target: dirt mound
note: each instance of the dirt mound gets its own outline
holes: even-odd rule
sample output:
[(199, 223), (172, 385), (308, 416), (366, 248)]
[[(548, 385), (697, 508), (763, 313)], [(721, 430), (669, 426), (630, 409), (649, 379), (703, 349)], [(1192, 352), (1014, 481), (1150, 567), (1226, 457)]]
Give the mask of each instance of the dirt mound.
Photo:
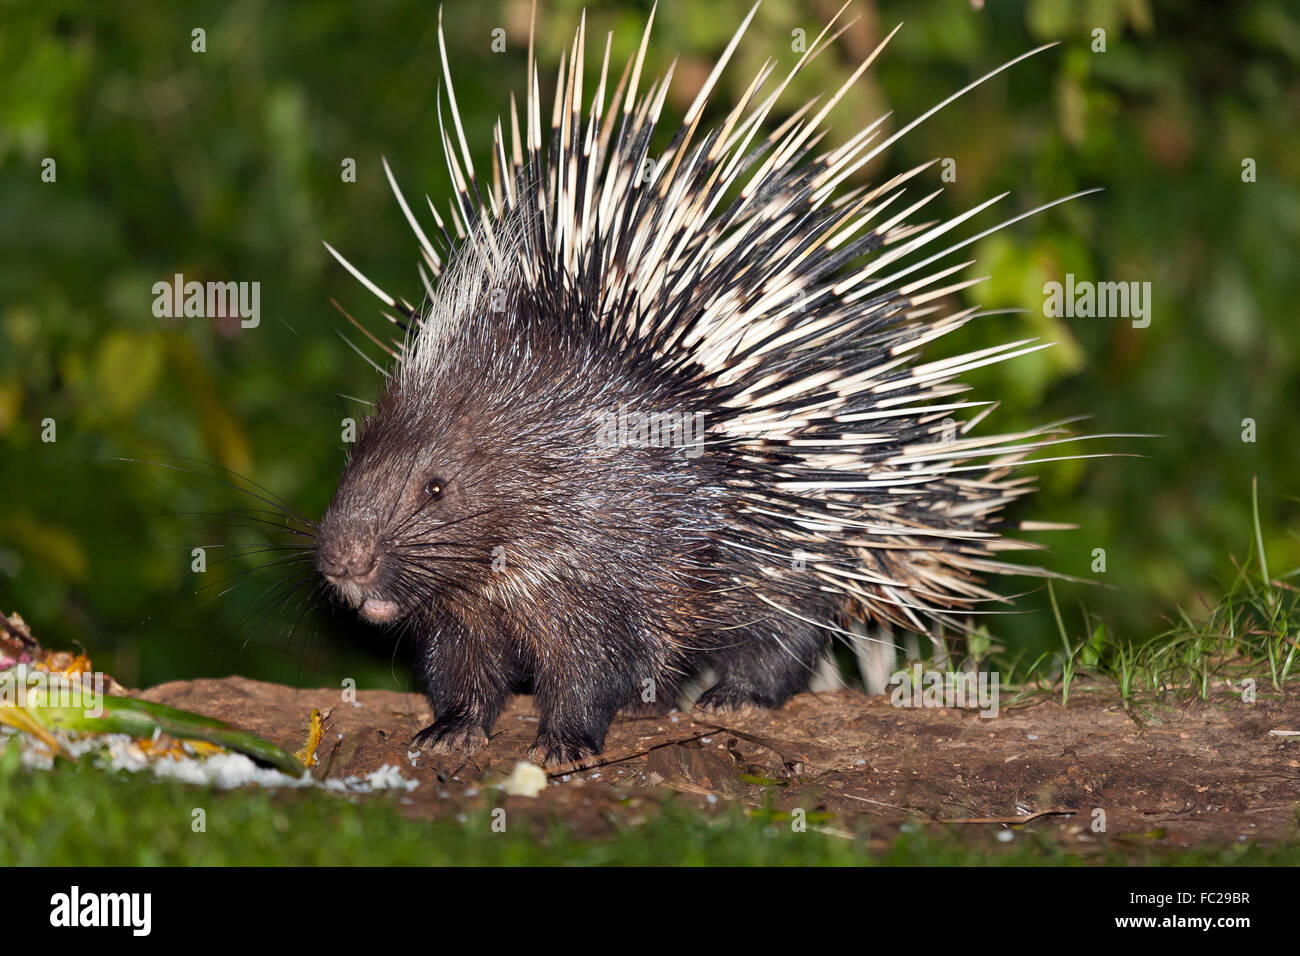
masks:
[[(1051, 828), (1076, 847), (1133, 833), (1171, 847), (1241, 841), (1288, 841), (1300, 838), (1300, 741), (1284, 732), (1300, 730), (1300, 702), (1278, 698), (1247, 704), (1227, 690), (1210, 701), (1150, 707), (1132, 717), (1109, 692), (1073, 693), (1068, 708), (1049, 698), (1004, 710), (994, 719), (954, 708), (905, 709), (850, 691), (800, 695), (780, 711), (720, 718), (676, 712), (664, 717), (616, 719), (604, 754), (584, 767), (555, 771), (540, 798), (509, 797), (506, 804), (529, 814), (559, 813), (580, 830), (608, 828), (610, 820), (635, 819), (640, 809), (675, 792), (706, 807), (724, 801), (835, 815), (842, 823), (866, 816), (874, 823), (898, 824), (911, 820), (995, 826), (1012, 824)], [(416, 694), (362, 690), (346, 703), (337, 689), (297, 689), (233, 677), (163, 684), (139, 696), (229, 721), (292, 751), (302, 746), (312, 708), (326, 715), (315, 774), (324, 779), (363, 775), (388, 764), (421, 783), (402, 800), (410, 812), (423, 816), (450, 814), (510, 773), (534, 739), (538, 721), (528, 696), (510, 700), (487, 747), (471, 759), (417, 755), (407, 746), (412, 735), (432, 720), (426, 701)]]

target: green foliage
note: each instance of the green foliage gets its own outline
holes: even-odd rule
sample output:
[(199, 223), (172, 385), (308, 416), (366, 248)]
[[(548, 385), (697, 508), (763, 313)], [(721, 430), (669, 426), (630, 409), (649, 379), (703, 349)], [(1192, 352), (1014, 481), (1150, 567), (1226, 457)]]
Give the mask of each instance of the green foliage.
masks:
[[(320, 594), (281, 595), (275, 575), (247, 574), (229, 591), (189, 572), (190, 548), (257, 541), (210, 514), (258, 505), (218, 482), (171, 469), (109, 460), (181, 455), (244, 473), (311, 515), (326, 504), (343, 455), (339, 420), (363, 414), (377, 377), (335, 334), (346, 326), (330, 299), (360, 318), (373, 316), (373, 300), (323, 252), (325, 238), (385, 288), (417, 297), (416, 250), (379, 167), (385, 154), (410, 195), (447, 196), (439, 132), (435, 10), (423, 3), (354, 4), (331, 1), (304, 5), (104, 5), (63, 1), (7, 12), (0, 50), (0, 544), (0, 609), (21, 611), (48, 646), (81, 641), (99, 664), (130, 684), (235, 671), (276, 680), (335, 683), (342, 673), (391, 686), (390, 643), (310, 607)], [(994, 66), (1042, 42), (1061, 41), (936, 114), (862, 173), (873, 181), (936, 157), (954, 159), (957, 179), (944, 184), (933, 166), (914, 191), (945, 188), (931, 211), (948, 216), (1007, 189), (1011, 193), (964, 234), (1084, 186), (1106, 189), (976, 243), (971, 274), (994, 275), (950, 305), (1027, 311), (987, 316), (936, 349), (943, 355), (1019, 337), (1053, 338), (1058, 347), (970, 375), (978, 396), (1002, 400), (986, 427), (1008, 428), (1091, 413), (1093, 431), (1159, 433), (1162, 438), (1110, 440), (1074, 450), (1136, 451), (1148, 457), (1036, 465), (1043, 491), (1014, 515), (1079, 523), (1079, 531), (1042, 534), (1049, 568), (1090, 579), (1093, 548), (1106, 549), (1109, 571), (1083, 596), (1119, 641), (1142, 642), (1170, 603), (1191, 607), (1249, 527), (1248, 482), (1258, 475), (1263, 528), (1296, 527), (1294, 425), (1300, 382), (1300, 325), (1294, 320), (1295, 249), (1300, 246), (1300, 22), (1281, 0), (1202, 9), (1134, 0), (990, 2), (980, 11), (964, 0), (897, 1), (852, 6), (863, 19), (793, 82), (783, 110), (833, 89), (896, 21), (907, 21), (888, 50), (838, 106), (829, 143), (840, 142), (888, 109), (892, 130)], [(486, 164), (490, 125), (522, 85), (528, 2), (451, 3), (444, 11), (460, 106), (477, 160)], [(662, 2), (648, 59), (655, 74), (681, 53), (670, 104), (683, 108), (750, 1)], [(154, 318), (152, 285), (174, 276), (262, 282), (262, 323)], [(1069, 273), (1082, 279), (1151, 281), (1154, 305), (1149, 329), (1117, 320), (1046, 318), (1042, 286)], [(816, 37), (824, 14), (789, 0), (764, 3), (716, 100), (714, 119), (767, 57), (792, 65), (792, 30)], [(541, 3), (538, 54), (549, 73), (586, 7), (589, 39), (614, 29), (613, 57), (632, 51), (649, 4)], [(1055, 640), (1045, 591), (1017, 602), (1026, 613), (988, 621), (1002, 644), (1041, 650)], [(1300, 567), (1300, 541), (1283, 533), (1261, 543), (1271, 567)], [(491, 52), (491, 29), (506, 27), (508, 51)], [(243, 573), (267, 554), (214, 566)], [(357, 182), (341, 181), (343, 159), (356, 159)], [(190, 50), (195, 27), (206, 29), (206, 53)], [(1241, 441), (1244, 418), (1257, 422), (1257, 442)], [(1256, 161), (1257, 182), (1242, 182), (1243, 159)], [(1095, 28), (1106, 30), (1106, 53), (1092, 53)], [(57, 442), (40, 440), (46, 418), (57, 423)], [(41, 181), (44, 159), (57, 162), (55, 182)]]
[(1235, 572), (1214, 604), (1189, 611), (1180, 607), (1165, 629), (1140, 640), (1117, 635), (1082, 606), (1082, 636), (1075, 637), (1063, 621), (1052, 584), (1047, 587), (1061, 648), (1041, 655), (1024, 667), (1024, 654), (1008, 654), (1003, 648), (992, 658), (992, 666), (1020, 689), (1017, 697), (1047, 689), (1059, 692), (1063, 706), (1068, 704), (1072, 684), (1085, 674), (1111, 680), (1126, 706), (1157, 698), (1208, 699), (1216, 681), (1230, 693), (1250, 697), (1284, 691), (1288, 683), (1300, 679), (1300, 614), (1300, 567), (1275, 577), (1270, 576), (1262, 546), (1264, 538), (1259, 520), (1258, 501), (1252, 498), (1253, 546), (1244, 561), (1233, 561)]

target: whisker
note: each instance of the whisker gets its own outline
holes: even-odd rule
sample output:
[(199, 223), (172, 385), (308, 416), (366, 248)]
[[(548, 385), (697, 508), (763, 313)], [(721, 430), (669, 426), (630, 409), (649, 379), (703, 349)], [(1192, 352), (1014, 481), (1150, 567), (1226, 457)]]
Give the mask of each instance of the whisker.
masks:
[[(228, 480), (193, 469), (171, 464), (165, 461), (157, 461), (141, 458), (108, 456), (97, 459), (103, 461), (112, 461), (143, 464), (196, 476), (219, 484), (260, 501), (277, 512), (290, 516), (311, 527), (315, 527), (316, 523), (304, 516), (266, 489), (261, 489), (266, 494), (261, 494), (242, 487)], [(176, 458), (183, 461), (193, 461), (219, 469), (250, 483), (260, 489), (259, 485), (227, 468), (209, 462), (177, 456), (158, 456)]]

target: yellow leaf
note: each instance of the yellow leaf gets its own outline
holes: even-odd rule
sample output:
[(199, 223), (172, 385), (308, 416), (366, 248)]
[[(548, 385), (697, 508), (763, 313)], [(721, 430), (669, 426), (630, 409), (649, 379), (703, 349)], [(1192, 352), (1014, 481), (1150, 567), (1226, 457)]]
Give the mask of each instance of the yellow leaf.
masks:
[(111, 333), (101, 342), (94, 364), (94, 378), (99, 407), (107, 411), (110, 417), (122, 417), (134, 411), (155, 388), (162, 370), (163, 351), (161, 339), (155, 334), (119, 330)]
[(52, 567), (66, 579), (79, 580), (84, 578), (88, 564), (88, 558), (79, 541), (73, 534), (58, 526), (39, 522), (26, 513), (10, 515), (7, 520), (0, 514), (0, 539), (9, 539), (21, 554), (42, 562)]

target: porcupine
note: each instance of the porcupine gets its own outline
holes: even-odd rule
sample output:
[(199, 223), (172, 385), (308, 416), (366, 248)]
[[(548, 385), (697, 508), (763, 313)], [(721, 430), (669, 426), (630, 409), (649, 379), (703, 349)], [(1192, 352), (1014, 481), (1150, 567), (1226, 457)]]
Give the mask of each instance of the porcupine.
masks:
[[(491, 186), (477, 179), (455, 97), (439, 13), (441, 139), (454, 188), (449, 228), (430, 200), (442, 251), (431, 242), (383, 163), (395, 195), (420, 244), (425, 299), (418, 309), (376, 287), (327, 243), (330, 252), (393, 311), (384, 314), (405, 332), (384, 346), (394, 361), (319, 527), (316, 564), (340, 596), (371, 621), (398, 623), (416, 638), (418, 671), (436, 719), (412, 741), (430, 751), (471, 753), (485, 742), (509, 692), (531, 687), (540, 716), (532, 757), (552, 766), (599, 754), (615, 713), (648, 700), (670, 705), (685, 678), (709, 671), (717, 678), (697, 702), (706, 709), (776, 708), (805, 687), (828, 640), (856, 620), (890, 620), (919, 630), (997, 599), (984, 575), (1034, 570), (998, 559), (1001, 551), (1027, 546), (1001, 535), (1005, 505), (1033, 488), (1015, 469), (1032, 449), (1064, 439), (1055, 425), (1015, 434), (973, 435), (989, 404), (961, 401), (958, 374), (1050, 345), (1023, 340), (952, 358), (920, 362), (921, 347), (970, 321), (975, 310), (941, 314), (938, 301), (978, 281), (954, 278), (968, 263), (926, 267), (1045, 205), (913, 262), (910, 256), (998, 200), (998, 196), (949, 221), (909, 226), (905, 220), (938, 194), (904, 203), (904, 186), (932, 164), (921, 165), (878, 185), (841, 188), (854, 173), (930, 114), (1042, 46), (994, 70), (888, 136), (882, 117), (837, 148), (816, 154), (826, 115), (884, 50), (887, 36), (831, 97), (808, 103), (765, 133), (765, 123), (792, 76), (835, 39), (840, 10), (783, 80), (766, 89), (777, 68), (770, 60), (718, 127), (702, 129), (704, 106), (755, 12), (746, 16), (662, 154), (650, 152), (673, 71), (639, 92), (653, 13), (606, 106), (610, 38), (584, 121), (585, 14), (558, 74), (549, 143), (544, 152), (538, 72), (530, 34), (524, 131), (512, 96), (509, 138), (496, 122)], [(666, 422), (658, 441), (639, 426)], [(445, 95), (456, 142), (443, 121)]]

